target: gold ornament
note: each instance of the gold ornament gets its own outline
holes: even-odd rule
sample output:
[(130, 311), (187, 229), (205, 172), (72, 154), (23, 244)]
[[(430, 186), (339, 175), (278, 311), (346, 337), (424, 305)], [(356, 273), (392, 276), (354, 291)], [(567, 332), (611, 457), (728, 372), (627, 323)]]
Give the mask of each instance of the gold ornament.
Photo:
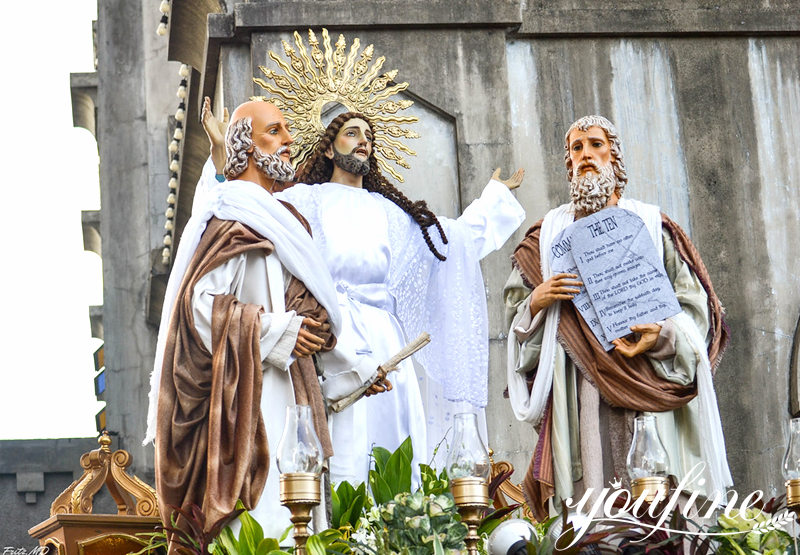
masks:
[(273, 96), (254, 96), (251, 100), (264, 100), (275, 104), (282, 112), (291, 125), (295, 140), (291, 148), (293, 161), (297, 167), (307, 160), (324, 134), (325, 126), (322, 122), (323, 108), (330, 103), (340, 103), (349, 111), (359, 112), (369, 118), (374, 130), (374, 152), (380, 168), (399, 181), (403, 181), (401, 175), (389, 165), (390, 161), (403, 168), (411, 168), (402, 153), (413, 156), (417, 153), (396, 138), (419, 138), (418, 134), (405, 126), (418, 121), (418, 117), (397, 115), (399, 111), (404, 110), (414, 103), (409, 100), (391, 100), (392, 96), (408, 88), (408, 82), (394, 83), (397, 69), (378, 75), (386, 59), (382, 55), (371, 64), (374, 51), (373, 44), (360, 51), (360, 40), (355, 38), (347, 55), (345, 38), (340, 34), (333, 50), (327, 29), (322, 28), (323, 51), (320, 47), (319, 41), (313, 31), (309, 30), (309, 52), (298, 31), (294, 33), (294, 47), (282, 40), (286, 60), (270, 50), (267, 55), (279, 66), (279, 72), (259, 65), (261, 72), (275, 84), (256, 77), (253, 81)]

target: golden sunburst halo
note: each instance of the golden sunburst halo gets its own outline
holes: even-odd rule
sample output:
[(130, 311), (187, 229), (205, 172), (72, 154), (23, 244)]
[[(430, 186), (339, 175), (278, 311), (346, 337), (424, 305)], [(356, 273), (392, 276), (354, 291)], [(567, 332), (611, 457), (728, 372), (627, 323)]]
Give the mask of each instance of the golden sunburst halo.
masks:
[(292, 158), (296, 167), (303, 165), (325, 133), (322, 117), (326, 104), (339, 103), (349, 111), (360, 112), (369, 118), (374, 128), (374, 152), (381, 170), (402, 182), (403, 178), (389, 162), (406, 169), (411, 168), (404, 155), (415, 156), (416, 152), (397, 139), (414, 139), (420, 136), (406, 126), (418, 121), (418, 117), (397, 115), (412, 105), (413, 101), (405, 99), (392, 100), (391, 97), (409, 88), (407, 82), (395, 83), (396, 69), (379, 75), (386, 58), (380, 55), (373, 63), (374, 47), (370, 44), (360, 52), (360, 40), (356, 37), (346, 55), (346, 39), (340, 34), (332, 49), (328, 30), (322, 28), (322, 50), (318, 38), (312, 30), (308, 30), (308, 49), (298, 31), (294, 33), (294, 46), (282, 40), (285, 59), (272, 51), (267, 52), (279, 69), (273, 70), (263, 66), (258, 66), (264, 76), (272, 82), (256, 77), (253, 81), (271, 95), (255, 96), (251, 99), (269, 101), (280, 109), (291, 126), (295, 140), (292, 146)]

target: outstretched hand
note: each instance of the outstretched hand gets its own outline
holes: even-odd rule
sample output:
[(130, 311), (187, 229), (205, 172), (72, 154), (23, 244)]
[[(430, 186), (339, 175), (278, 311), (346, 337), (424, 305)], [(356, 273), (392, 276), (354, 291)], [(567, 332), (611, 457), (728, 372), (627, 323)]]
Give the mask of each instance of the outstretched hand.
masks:
[(662, 328), (659, 324), (653, 323), (630, 326), (631, 331), (639, 336), (637, 340), (633, 341), (623, 338), (619, 338), (612, 341), (619, 353), (628, 358), (632, 358), (653, 348), (656, 344)]
[(215, 166), (217, 173), (222, 173), (226, 161), (225, 144), (225, 135), (229, 120), (228, 108), (224, 108), (224, 113), (223, 120), (219, 121), (214, 115), (211, 109), (210, 97), (205, 97), (204, 100), (201, 115), (201, 121), (210, 143), (210, 149), (212, 160)]
[(510, 191), (517, 188), (521, 185), (524, 175), (524, 169), (520, 168), (506, 180), (503, 180), (500, 178), (501, 168), (496, 168), (491, 177), (492, 180), (495, 180), (500, 182), (507, 186)]
[(319, 329), (323, 329), (323, 324), (311, 318), (305, 317), (297, 336), (295, 347), (291, 353), (297, 358), (310, 356), (314, 353), (319, 351), (325, 343), (325, 341), (307, 328)]

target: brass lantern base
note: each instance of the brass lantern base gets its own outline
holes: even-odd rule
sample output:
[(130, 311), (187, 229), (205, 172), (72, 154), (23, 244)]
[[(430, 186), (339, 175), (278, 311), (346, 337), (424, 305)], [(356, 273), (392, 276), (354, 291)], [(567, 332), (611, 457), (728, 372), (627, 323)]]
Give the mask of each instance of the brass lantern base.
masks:
[(787, 493), (786, 500), (788, 508), (794, 512), (800, 519), (800, 479), (789, 479), (785, 484)]
[(320, 475), (313, 473), (298, 472), (280, 474), (280, 502), (290, 510), (291, 514), (290, 519), (294, 526), (295, 554), (305, 555), (305, 545), (309, 535), (308, 524), (311, 519), (311, 509), (320, 503), (321, 497)]
[(631, 487), (632, 496), (637, 499), (644, 495), (646, 503), (651, 503), (660, 493), (663, 500), (669, 495), (669, 482), (667, 477), (653, 476), (648, 477), (633, 479)]
[(477, 555), (477, 543), (479, 539), (477, 529), (483, 517), (484, 511), (490, 502), (488, 495), (488, 485), (485, 480), (477, 477), (467, 477), (450, 480), (450, 488), (462, 520), (468, 526), (468, 533), (465, 539), (468, 555)]

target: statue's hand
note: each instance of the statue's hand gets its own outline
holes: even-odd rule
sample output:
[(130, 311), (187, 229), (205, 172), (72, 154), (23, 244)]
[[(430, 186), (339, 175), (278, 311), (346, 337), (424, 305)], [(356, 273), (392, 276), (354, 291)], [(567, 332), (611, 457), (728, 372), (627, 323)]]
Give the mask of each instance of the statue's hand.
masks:
[(378, 379), (364, 392), (365, 396), (369, 396), (374, 395), (379, 393), (391, 391), (393, 387), (390, 381), (386, 377), (386, 373), (382, 370), (379, 369), (378, 374)]
[(292, 352), (293, 355), (298, 358), (310, 356), (321, 349), (324, 345), (325, 341), (307, 328), (321, 329), (323, 324), (311, 318), (306, 317), (303, 320), (301, 328), (298, 333), (295, 346)]
[(500, 179), (501, 168), (496, 168), (491, 177), (492, 180), (495, 180), (500, 182), (507, 186), (510, 191), (517, 188), (521, 185), (524, 175), (524, 169), (520, 168), (510, 177), (506, 180)]
[(547, 308), (558, 300), (570, 300), (581, 291), (579, 289), (584, 283), (577, 281), (578, 275), (566, 273), (556, 274), (536, 287), (531, 294), (530, 303), (531, 316), (535, 316), (539, 312)]
[(225, 145), (225, 135), (229, 120), (229, 114), (227, 108), (224, 109), (223, 121), (219, 121), (213, 114), (209, 97), (205, 97), (201, 114), (201, 121), (210, 143), (210, 153), (217, 172), (221, 174), (223, 170), (226, 160)]
[(625, 338), (619, 338), (612, 341), (619, 353), (628, 358), (632, 358), (653, 348), (656, 344), (661, 330), (661, 325), (654, 323), (649, 324), (643, 324), (631, 326), (631, 331), (639, 336), (636, 341), (631, 341)]

